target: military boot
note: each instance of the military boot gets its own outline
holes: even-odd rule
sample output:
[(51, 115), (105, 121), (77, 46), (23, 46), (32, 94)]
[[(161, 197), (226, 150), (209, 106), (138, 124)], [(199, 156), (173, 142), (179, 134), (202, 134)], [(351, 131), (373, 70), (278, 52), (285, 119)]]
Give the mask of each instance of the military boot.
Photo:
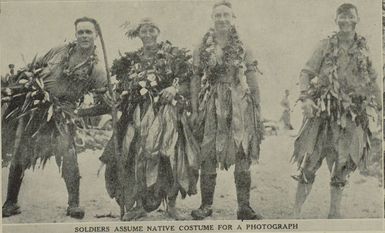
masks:
[(255, 212), (250, 206), (249, 199), (250, 201), (250, 195), (251, 179), (250, 172), (246, 171), (248, 172), (238, 172), (234, 173), (236, 188), (237, 200), (238, 204), (237, 219), (242, 220), (259, 220), (264, 218), (259, 214), (255, 213)]
[(201, 206), (197, 209), (192, 211), (191, 214), (194, 220), (201, 220), (207, 217), (212, 215), (212, 207), (215, 188), (216, 182), (216, 174), (207, 175), (205, 174), (201, 174), (200, 178), (201, 200)]
[(168, 216), (174, 219), (175, 220), (186, 220), (186, 219), (180, 212), (176, 207), (176, 196), (168, 199), (167, 208), (167, 212)]
[(5, 217), (9, 217), (13, 215), (16, 215), (21, 213), (20, 208), (17, 204), (18, 200), (18, 197), (22, 181), (23, 175), (23, 169), (21, 165), (19, 165), (11, 164), (8, 178), (7, 197), (5, 202), (3, 206), (2, 207), (2, 216)]
[(136, 220), (143, 217), (147, 216), (147, 213), (144, 208), (143, 205), (141, 197), (140, 196), (136, 202), (136, 206), (132, 209), (128, 211), (122, 216), (121, 220), (124, 221), (131, 221)]
[(68, 177), (64, 178), (66, 185), (68, 193), (68, 204), (67, 211), (66, 215), (72, 217), (72, 218), (81, 219), (85, 216), (85, 212), (83, 209), (79, 207), (79, 195), (80, 177), (78, 176), (71, 175)]

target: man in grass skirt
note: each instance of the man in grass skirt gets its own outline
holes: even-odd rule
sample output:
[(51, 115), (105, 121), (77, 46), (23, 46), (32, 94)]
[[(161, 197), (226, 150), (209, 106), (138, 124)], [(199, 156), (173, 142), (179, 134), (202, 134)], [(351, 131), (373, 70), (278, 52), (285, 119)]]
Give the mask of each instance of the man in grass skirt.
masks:
[[(176, 220), (186, 219), (176, 207), (176, 200), (179, 193), (183, 199), (187, 195), (196, 194), (196, 182), (199, 164), (199, 146), (192, 134), (189, 122), (190, 103), (189, 98), (189, 87), (192, 70), (190, 60), (191, 56), (187, 50), (174, 46), (168, 41), (157, 42), (160, 30), (157, 24), (149, 18), (144, 18), (137, 25), (133, 25), (126, 33), (130, 39), (140, 38), (143, 46), (139, 50), (126, 53), (119, 58), (114, 60), (111, 71), (117, 77), (118, 83), (117, 91), (120, 97), (120, 108), (122, 115), (117, 124), (117, 136), (122, 159), (118, 160), (112, 138), (107, 145), (100, 159), (106, 166), (106, 187), (110, 197), (115, 199), (121, 207), (122, 212), (121, 220), (126, 221), (136, 220), (147, 215), (147, 212), (157, 210), (163, 200), (167, 203), (166, 215)], [(120, 167), (118, 163), (122, 163)]]
[(231, 4), (225, 0), (214, 5), (212, 15), (214, 27), (205, 34), (199, 47), (194, 51), (193, 62), (195, 73), (192, 84), (192, 103), (193, 113), (192, 118), (198, 124), (197, 131), (197, 137), (200, 141), (201, 147), (201, 170), (200, 174), (201, 206), (197, 209), (192, 211), (191, 215), (195, 219), (203, 219), (212, 215), (212, 207), (217, 175), (216, 168), (227, 169), (235, 163), (234, 175), (238, 205), (237, 219), (261, 219), (262, 217), (251, 208), (249, 201), (250, 197), (251, 177), (249, 169), (253, 158), (258, 160), (260, 143), (262, 139), (262, 125), (260, 120), (259, 93), (257, 79), (257, 67), (250, 50), (246, 48), (240, 39), (233, 23), (234, 15)]
[(79, 207), (79, 192), (80, 176), (74, 139), (76, 132), (76, 128), (74, 120), (76, 116), (74, 112), (81, 98), (91, 90), (103, 87), (106, 82), (105, 72), (95, 56), (95, 40), (98, 34), (98, 23), (93, 19), (84, 17), (75, 20), (76, 41), (50, 50), (47, 54), (33, 62), (9, 79), (6, 87), (2, 86), (2, 109), (6, 109), (2, 113), (2, 155), (12, 157), (9, 174), (7, 196), (2, 209), (2, 216), (7, 217), (21, 213), (20, 208), (17, 204), (19, 192), (25, 170), (36, 165), (38, 158), (43, 166), (50, 157), (54, 154), (57, 164), (61, 169), (68, 193), (68, 202), (67, 215), (80, 219), (84, 217), (84, 210)]
[(371, 124), (377, 116), (376, 110), (381, 107), (381, 101), (380, 90), (376, 83), (377, 76), (374, 70), (365, 38), (356, 33), (355, 28), (359, 20), (357, 8), (351, 4), (344, 4), (337, 8), (335, 23), (339, 26), (339, 32), (322, 41), (306, 64), (300, 75), (300, 85), (304, 114), (304, 122), (294, 146), (293, 162), (297, 162), (300, 172), (299, 176), (293, 176), (298, 182), (294, 211), (294, 216), (299, 217), (302, 206), (310, 192), (318, 170), (325, 158), (331, 175), (330, 186), (330, 206), (328, 218), (341, 218), (340, 209), (342, 193), (347, 181), (349, 174), (355, 170), (357, 166), (364, 165), (370, 148), (370, 137), (373, 133)]

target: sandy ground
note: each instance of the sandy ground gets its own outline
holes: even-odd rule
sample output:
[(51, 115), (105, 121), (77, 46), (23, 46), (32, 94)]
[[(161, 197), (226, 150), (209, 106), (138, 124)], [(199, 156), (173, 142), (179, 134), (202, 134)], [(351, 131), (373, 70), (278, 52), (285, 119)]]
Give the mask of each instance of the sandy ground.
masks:
[[(96, 175), (99, 164), (98, 158), (102, 150), (88, 150), (78, 155), (81, 174), (81, 205), (87, 210), (84, 220), (76, 220), (65, 216), (67, 197), (65, 186), (54, 160), (50, 161), (44, 169), (30, 170), (26, 172), (18, 202), (21, 206), (22, 214), (3, 219), (3, 223), (39, 223), (76, 222), (119, 221), (119, 218), (97, 218), (96, 215), (111, 214), (116, 217), (119, 213), (119, 209), (116, 203), (108, 197), (104, 185), (104, 174), (99, 177)], [(289, 163), (294, 139), (289, 132), (284, 132), (276, 136), (270, 136), (265, 139), (262, 145), (261, 158), (259, 163), (252, 166), (251, 171), (252, 175), (251, 206), (258, 211), (267, 219), (288, 219), (292, 218), (291, 212), (295, 194), (296, 182), (289, 176), (296, 173), (295, 166)], [(364, 177), (357, 172), (351, 175), (350, 181), (345, 190), (342, 203), (343, 218), (378, 218), (383, 216), (383, 210), (384, 198), (380, 180), (374, 177)], [(208, 219), (236, 219), (236, 210), (237, 206), (233, 174), (233, 170), (219, 171), (218, 176), (214, 202), (214, 215)], [(311, 219), (327, 218), (329, 203), (329, 173), (325, 165), (319, 171), (313, 190), (303, 208), (302, 218)], [(178, 201), (179, 206), (188, 219), (192, 219), (189, 212), (200, 205), (200, 194)], [(160, 209), (140, 220), (171, 220), (164, 213), (165, 206), (161, 205)], [(8, 169), (2, 169), (2, 195), (4, 200), (6, 193)]]

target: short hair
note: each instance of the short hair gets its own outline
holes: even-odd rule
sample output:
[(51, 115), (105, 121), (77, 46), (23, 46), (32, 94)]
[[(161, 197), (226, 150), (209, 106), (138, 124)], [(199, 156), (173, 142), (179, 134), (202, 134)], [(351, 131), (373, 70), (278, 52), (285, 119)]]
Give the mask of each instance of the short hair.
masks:
[(76, 19), (74, 23), (74, 24), (76, 28), (78, 24), (82, 22), (89, 22), (93, 24), (97, 33), (99, 33), (100, 30), (98, 22), (93, 18), (87, 17), (82, 17), (77, 19)]
[(222, 5), (227, 6), (227, 7), (232, 9), (232, 5), (229, 1), (223, 0), (224, 1), (220, 1), (214, 4), (212, 9), (216, 9), (215, 8)]
[(337, 8), (336, 13), (336, 15), (338, 15), (342, 13), (348, 12), (349, 10), (354, 9), (358, 16), (358, 10), (356, 6), (350, 3), (345, 3), (341, 5)]
[[(233, 10), (232, 8), (232, 4), (228, 1), (227, 0), (223, 0), (218, 2), (217, 2), (213, 5), (212, 10), (213, 10), (217, 7), (221, 6), (225, 6)], [(235, 15), (234, 12), (232, 12), (232, 15), (235, 19)]]

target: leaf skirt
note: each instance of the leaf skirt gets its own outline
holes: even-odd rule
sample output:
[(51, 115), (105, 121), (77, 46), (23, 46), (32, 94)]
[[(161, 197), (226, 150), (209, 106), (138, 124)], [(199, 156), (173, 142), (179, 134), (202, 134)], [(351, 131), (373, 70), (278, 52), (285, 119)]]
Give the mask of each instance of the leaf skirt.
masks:
[(252, 96), (245, 94), (240, 85), (233, 85), (229, 83), (218, 82), (206, 93), (206, 97), (200, 102), (199, 124), (195, 133), (201, 144), (201, 161), (210, 158), (214, 155), (219, 167), (226, 170), (235, 163), (235, 154), (240, 151), (244, 153), (248, 159), (252, 159), (252, 161), (258, 161), (259, 158), (260, 144), (263, 138), (263, 126), (260, 118), (260, 111), (255, 102)]
[(298, 169), (315, 167), (317, 163), (325, 157), (330, 171), (332, 171), (334, 165), (348, 164), (351, 160), (354, 164), (353, 170), (358, 166), (365, 166), (369, 154), (370, 144), (369, 131), (350, 119), (346, 119), (346, 124), (343, 129), (336, 121), (332, 121), (326, 118), (318, 117), (305, 119), (298, 136), (295, 141), (292, 161), (297, 163)]
[(16, 118), (5, 119), (12, 107), (8, 107), (4, 112), (2, 122), (2, 156), (3, 162), (8, 159), (8, 161), (13, 160), (22, 165), (24, 169), (34, 168), (38, 165), (43, 167), (53, 155), (60, 170), (62, 163), (62, 159), (69, 150), (75, 150), (75, 144), (74, 140), (76, 132), (76, 125), (70, 121), (64, 121), (64, 118), (54, 116), (47, 122), (47, 109), (38, 109), (35, 111)]
[[(199, 165), (200, 161), (199, 156), (199, 146), (194, 137), (189, 123), (187, 114), (176, 107), (171, 105), (163, 105), (155, 112), (152, 104), (139, 106), (141, 105), (132, 106), (128, 112), (124, 113), (118, 123), (118, 133), (119, 143), (124, 161), (124, 171), (119, 170), (117, 164), (117, 159), (114, 155), (113, 141), (111, 139), (100, 159), (107, 164), (105, 174), (107, 190), (111, 198), (115, 198), (124, 202), (127, 209), (132, 209), (138, 196), (142, 198), (146, 210), (151, 211), (157, 208), (162, 200), (172, 193), (181, 193), (183, 198), (187, 194), (191, 195), (196, 193), (196, 187)], [(118, 179), (119, 174), (126, 178)]]

